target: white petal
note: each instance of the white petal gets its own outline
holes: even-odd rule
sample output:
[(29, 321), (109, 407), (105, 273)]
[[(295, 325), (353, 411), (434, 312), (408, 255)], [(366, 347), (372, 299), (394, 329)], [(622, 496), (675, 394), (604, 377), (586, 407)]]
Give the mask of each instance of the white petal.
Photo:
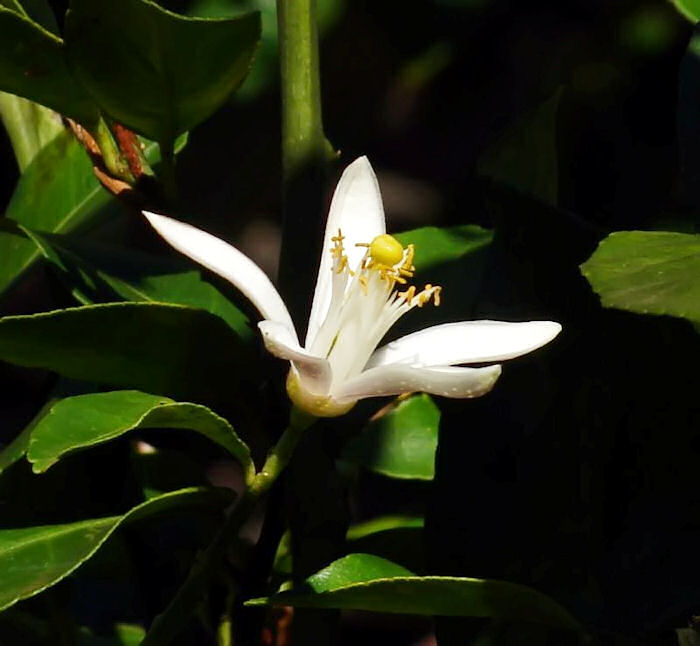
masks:
[(454, 398), (472, 398), (486, 394), (493, 387), (501, 372), (500, 364), (483, 368), (472, 368), (445, 366), (428, 368), (399, 364), (391, 364), (370, 369), (341, 385), (332, 395), (334, 399), (341, 402), (375, 396), (394, 395), (406, 392), (417, 391)]
[(397, 362), (430, 366), (499, 361), (513, 358), (530, 352), (544, 345), (556, 337), (561, 330), (561, 325), (552, 321), (506, 322), (484, 320), (452, 323), (435, 326), (407, 335), (380, 348), (373, 354), (366, 366), (368, 368)]
[(303, 387), (315, 395), (326, 395), (331, 384), (331, 370), (329, 362), (325, 359), (314, 356), (301, 348), (295, 336), (284, 325), (274, 321), (265, 320), (258, 323), (266, 349), (272, 354), (280, 358), (291, 361), (298, 373)]
[(384, 212), (378, 181), (367, 157), (362, 156), (346, 167), (339, 181), (333, 196), (326, 225), (320, 264), (306, 339), (305, 347), (310, 347), (317, 332), (327, 314), (331, 298), (332, 258), (330, 251), (333, 245), (331, 238), (337, 235), (339, 228), (345, 237), (344, 244), (350, 270), (354, 270), (366, 251), (364, 247), (356, 247), (355, 242), (369, 243), (377, 236), (386, 232)]
[(296, 336), (290, 315), (280, 295), (264, 272), (244, 254), (226, 242), (193, 226), (168, 217), (144, 211), (144, 215), (160, 235), (177, 250), (208, 269), (228, 280), (248, 298), (265, 319), (274, 320), (284, 324)]

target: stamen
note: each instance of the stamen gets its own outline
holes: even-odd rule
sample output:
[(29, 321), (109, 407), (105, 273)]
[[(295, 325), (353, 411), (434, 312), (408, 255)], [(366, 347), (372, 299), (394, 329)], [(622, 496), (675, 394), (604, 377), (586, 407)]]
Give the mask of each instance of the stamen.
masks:
[(335, 260), (333, 270), (340, 275), (348, 266), (348, 259), (344, 252), (343, 240), (345, 239), (340, 228), (339, 227), (337, 235), (332, 237), (331, 239), (334, 244), (330, 251)]
[(432, 301), (435, 306), (440, 305), (441, 287), (427, 283), (422, 290), (407, 283), (414, 275), (415, 246), (411, 243), (404, 247), (393, 237), (385, 234), (375, 237), (370, 243), (355, 243), (366, 250), (356, 266), (351, 268), (343, 246), (344, 237), (339, 229), (337, 236), (332, 237), (333, 269), (339, 274), (334, 280), (333, 302), (328, 315), (314, 344), (314, 350), (326, 356), (332, 367), (333, 383), (339, 383), (362, 370), (371, 354), (394, 323), (414, 307), (422, 307)]

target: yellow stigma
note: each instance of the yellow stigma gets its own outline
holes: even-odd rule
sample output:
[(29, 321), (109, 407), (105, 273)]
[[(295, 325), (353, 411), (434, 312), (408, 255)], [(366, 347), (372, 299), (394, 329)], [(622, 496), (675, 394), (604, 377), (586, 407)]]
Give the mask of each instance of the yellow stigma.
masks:
[(403, 260), (404, 250), (401, 244), (392, 236), (388, 234), (381, 234), (373, 239), (369, 246), (369, 255), (376, 263), (390, 267), (394, 266)]

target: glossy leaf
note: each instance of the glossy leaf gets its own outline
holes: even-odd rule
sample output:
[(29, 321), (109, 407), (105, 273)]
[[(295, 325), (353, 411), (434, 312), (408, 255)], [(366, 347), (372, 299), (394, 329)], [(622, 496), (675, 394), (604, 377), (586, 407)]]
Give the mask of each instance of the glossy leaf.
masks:
[(424, 525), (423, 517), (396, 515), (388, 515), (375, 518), (352, 525), (348, 530), (347, 535), (347, 539), (351, 541), (361, 540), (373, 535), (398, 529), (422, 529)]
[(344, 460), (360, 465), (372, 471), (394, 478), (430, 480), (434, 477), (434, 464), (438, 441), (438, 429), (440, 417), (440, 411), (428, 395), (420, 394), (401, 401), (385, 414), (370, 423), (359, 436), (352, 439), (346, 446), (342, 456)]
[(307, 579), (302, 586), (264, 598), (249, 600), (246, 605), (264, 605), (346, 609), (409, 614), (499, 618), (529, 621), (578, 630), (581, 626), (564, 608), (546, 595), (525, 586), (501, 581), (445, 576), (416, 576), (401, 566), (376, 556), (365, 554), (351, 554), (336, 561)]
[(425, 573), (424, 519), (421, 517), (394, 515), (378, 517), (352, 525), (348, 530), (346, 538), (349, 552), (355, 552), (369, 553), (393, 561), (417, 573)]
[(206, 119), (226, 102), (247, 74), (260, 36), (260, 19), (258, 14), (248, 14), (232, 19), (209, 20), (184, 17), (165, 10), (149, 0), (122, 0), (119, 5), (119, 20), (114, 18), (114, 3), (110, 0), (72, 0), (66, 19), (66, 41), (72, 68), (100, 106), (111, 116), (132, 129), (154, 140), (167, 142)]
[(478, 169), (481, 174), (515, 190), (535, 198), (556, 207), (558, 195), (557, 117), (561, 95), (560, 90), (533, 112), (517, 122), (489, 149), (485, 152), (479, 162)]
[(225, 320), (241, 339), (251, 339), (253, 335), (252, 327), (247, 317), (214, 287), (202, 279), (200, 272), (178, 259), (172, 260), (136, 251), (62, 235), (43, 234), (21, 227), (27, 236), (33, 240), (46, 260), (56, 267), (78, 301), (85, 304), (99, 302), (122, 300), (136, 302), (150, 302), (171, 303), (196, 307), (210, 312)]
[(0, 588), (0, 610), (10, 607), (18, 601), (32, 596), (57, 583), (71, 573), (96, 553), (114, 531), (123, 525), (150, 517), (173, 512), (184, 507), (201, 506), (220, 508), (231, 501), (232, 492), (228, 490), (192, 488), (169, 493), (145, 502), (122, 515), (57, 525), (0, 530), (0, 569), (3, 573), (3, 584)]
[(23, 366), (43, 368), (70, 378), (164, 394), (177, 398), (207, 402), (228, 400), (234, 383), (255, 369), (255, 365), (235, 334), (221, 319), (204, 311), (182, 306), (151, 303), (116, 303), (66, 309), (32, 315), (10, 316), (0, 319), (0, 359)]
[(98, 116), (98, 110), (94, 102), (83, 87), (76, 81), (67, 66), (63, 44), (60, 38), (18, 11), (0, 5), (0, 90), (21, 96), (53, 109), (86, 125), (94, 123)]
[(670, 1), (684, 17), (694, 24), (700, 21), (700, 0), (670, 0)]
[(179, 403), (167, 398), (136, 391), (115, 391), (104, 393), (95, 393), (66, 398), (53, 405), (48, 414), (38, 421), (31, 435), (27, 456), (35, 472), (40, 473), (46, 470), (66, 454), (114, 439), (130, 431), (140, 429), (185, 429), (197, 432), (224, 448), (239, 461), (247, 472), (254, 471), (249, 449), (226, 420), (204, 406), (190, 403)]
[[(109, 192), (103, 188), (94, 175), (90, 159), (80, 145), (69, 132), (58, 136), (39, 153), (21, 176), (5, 213), (7, 219), (39, 232), (64, 233), (72, 231), (94, 220), (113, 201)], [(13, 231), (5, 227), (0, 232), (0, 293), (6, 289), (41, 256), (39, 249), (18, 230)], [(157, 146), (151, 143), (146, 146), (145, 153), (150, 162), (157, 160)]]
[(685, 318), (700, 323), (700, 234), (689, 234), (665, 232), (623, 231), (611, 234), (601, 242), (593, 254), (581, 267), (582, 272), (601, 299), (603, 306), (627, 310), (639, 313), (669, 315)]

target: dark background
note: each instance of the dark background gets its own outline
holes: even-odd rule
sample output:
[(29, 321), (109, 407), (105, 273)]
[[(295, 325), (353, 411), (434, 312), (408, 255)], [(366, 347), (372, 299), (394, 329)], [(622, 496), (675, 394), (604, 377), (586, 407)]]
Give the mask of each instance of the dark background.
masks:
[[(545, 318), (562, 322), (565, 330), (551, 347), (507, 365), (494, 393), (476, 402), (439, 401), (443, 411), (435, 483), (405, 488), (376, 476), (364, 476), (353, 504), (359, 517), (389, 510), (413, 511), (427, 507), (427, 569), (433, 573), (499, 578), (526, 583), (554, 596), (575, 613), (605, 645), (673, 644), (673, 632), (700, 612), (699, 360), (700, 338), (686, 321), (603, 310), (578, 269), (608, 231), (624, 229), (698, 230), (696, 180), (700, 102), (694, 101), (700, 73), (684, 55), (693, 28), (666, 1), (574, 0), (558, 3), (494, 0), (374, 1), (349, 0), (324, 30), (321, 49), (325, 131), (346, 162), (367, 153), (378, 172), (391, 231), (431, 224), (477, 223), (497, 230), (476, 288), (473, 276), (465, 275), (464, 310), (471, 317), (512, 319)], [(178, 167), (183, 206), (202, 227), (234, 239), (271, 272), (275, 271), (280, 227), (279, 95), (273, 60), (262, 59), (258, 85), (193, 132)], [(557, 200), (550, 205), (478, 173), (478, 161), (504, 134), (560, 92), (559, 107), (549, 133), (556, 139)], [(36, 410), (45, 392), (44, 376), (3, 365), (0, 369), (0, 434), (8, 440)], [(68, 303), (39, 269), (4, 306), (5, 311), (30, 311)], [(530, 626), (501, 624), (488, 628), (493, 644), (566, 644), (568, 637)], [(486, 627), (482, 621), (438, 620), (440, 644), (467, 644)], [(0, 137), (0, 205), (6, 203), (18, 174), (4, 133)], [(395, 624), (373, 625), (369, 633), (389, 643), (406, 643)], [(127, 218), (109, 231), (129, 239), (141, 231)], [(355, 617), (345, 631), (347, 644), (367, 636)], [(533, 166), (548, 143), (531, 148)]]

